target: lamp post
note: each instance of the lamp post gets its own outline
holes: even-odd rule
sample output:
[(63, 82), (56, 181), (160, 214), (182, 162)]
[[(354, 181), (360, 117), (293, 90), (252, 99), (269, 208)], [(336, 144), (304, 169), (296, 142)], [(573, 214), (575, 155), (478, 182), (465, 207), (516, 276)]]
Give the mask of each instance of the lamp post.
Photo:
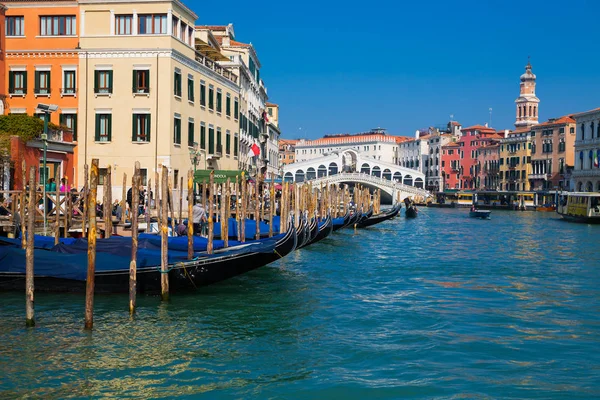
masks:
[[(189, 148), (190, 159), (193, 165), (194, 172), (194, 176), (195, 176), (197, 165), (199, 162), (202, 155), (202, 153), (198, 148), (198, 144), (197, 142), (193, 142), (193, 146)], [(196, 186), (194, 183), (194, 202), (196, 199)]]
[(43, 167), (44, 175), (43, 190), (44, 222), (44, 236), (46, 236), (47, 230), (47, 215), (48, 211), (46, 205), (47, 205), (46, 192), (46, 188), (48, 180), (47, 165), (47, 151), (48, 129), (50, 113), (54, 112), (58, 110), (58, 106), (53, 104), (43, 104), (41, 103), (37, 105), (37, 110), (44, 113), (44, 130), (42, 135), (43, 147)]

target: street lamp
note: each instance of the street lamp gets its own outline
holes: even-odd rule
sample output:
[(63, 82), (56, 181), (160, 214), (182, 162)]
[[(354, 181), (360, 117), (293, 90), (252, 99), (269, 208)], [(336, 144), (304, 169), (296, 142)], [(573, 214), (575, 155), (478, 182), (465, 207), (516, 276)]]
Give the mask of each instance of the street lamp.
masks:
[[(193, 165), (194, 171), (194, 177), (197, 168), (197, 164), (198, 164), (202, 155), (202, 153), (198, 148), (198, 144), (197, 142), (193, 142), (193, 146), (189, 148), (190, 159)], [(196, 197), (196, 186), (194, 183), (194, 200)]]
[(44, 224), (44, 236), (46, 235), (47, 223), (47, 211), (46, 186), (48, 181), (47, 164), (47, 151), (48, 129), (50, 113), (54, 112), (58, 110), (58, 105), (50, 104), (44, 104), (40, 103), (36, 106), (38, 111), (44, 113), (44, 131), (41, 138), (43, 142), (43, 161), (44, 181), (43, 186)]

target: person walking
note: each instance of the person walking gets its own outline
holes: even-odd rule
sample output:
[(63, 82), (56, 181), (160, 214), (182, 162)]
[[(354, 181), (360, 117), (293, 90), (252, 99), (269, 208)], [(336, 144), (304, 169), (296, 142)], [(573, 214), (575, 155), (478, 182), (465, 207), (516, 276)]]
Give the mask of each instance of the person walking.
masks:
[(202, 205), (202, 204), (198, 202), (193, 207), (193, 219), (192, 217), (194, 235), (200, 235), (202, 234), (207, 221), (206, 211)]

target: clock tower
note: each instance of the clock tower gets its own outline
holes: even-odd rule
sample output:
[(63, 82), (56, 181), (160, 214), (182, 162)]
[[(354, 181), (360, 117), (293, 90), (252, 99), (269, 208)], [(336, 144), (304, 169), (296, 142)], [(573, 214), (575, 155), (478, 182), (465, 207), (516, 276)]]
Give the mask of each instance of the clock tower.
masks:
[(525, 73), (520, 78), (520, 96), (515, 100), (516, 106), (516, 118), (515, 127), (518, 128), (529, 127), (538, 124), (539, 104), (540, 100), (535, 96), (536, 79), (536, 75), (532, 73), (532, 67), (529, 61), (525, 68)]

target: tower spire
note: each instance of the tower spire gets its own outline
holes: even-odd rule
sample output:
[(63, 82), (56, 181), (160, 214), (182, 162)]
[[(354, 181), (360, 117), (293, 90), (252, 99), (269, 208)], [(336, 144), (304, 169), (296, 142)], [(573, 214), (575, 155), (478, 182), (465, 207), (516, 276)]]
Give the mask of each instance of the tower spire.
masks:
[(515, 100), (516, 106), (516, 118), (515, 127), (519, 128), (532, 126), (538, 124), (538, 106), (540, 101), (536, 96), (535, 92), (536, 82), (536, 76), (532, 71), (532, 67), (530, 61), (530, 56), (528, 56), (528, 62), (525, 68), (525, 73), (520, 76), (520, 96)]

